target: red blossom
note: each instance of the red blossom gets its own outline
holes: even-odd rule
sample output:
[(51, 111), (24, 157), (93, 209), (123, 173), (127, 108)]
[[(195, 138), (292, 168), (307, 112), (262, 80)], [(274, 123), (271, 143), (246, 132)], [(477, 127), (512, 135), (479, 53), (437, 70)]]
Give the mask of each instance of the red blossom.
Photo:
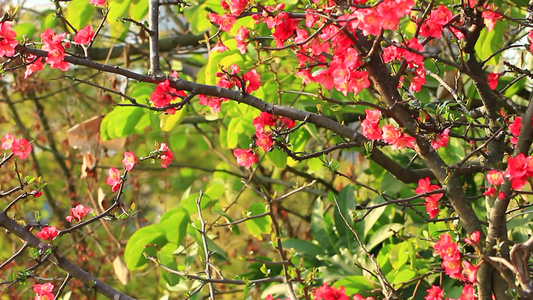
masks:
[(480, 235), (480, 231), (474, 231), (470, 236), (470, 238), (465, 238), (465, 242), (468, 244), (473, 245), (479, 243), (481, 234)]
[(349, 300), (349, 297), (345, 294), (345, 289), (342, 285), (339, 289), (333, 287), (329, 287), (327, 283), (324, 283), (323, 285), (315, 290), (314, 295), (315, 296), (314, 300)]
[(92, 4), (96, 6), (106, 6), (106, 0), (90, 0), (89, 3), (90, 4)]
[(257, 146), (262, 147), (265, 152), (269, 151), (271, 148), (273, 144), (273, 141), (271, 137), (271, 134), (264, 132), (256, 132), (256, 138), (257, 136), (256, 144)]
[(482, 17), (485, 25), (487, 28), (489, 32), (493, 30), (498, 20), (502, 19), (503, 17), (499, 13), (495, 12), (496, 8), (494, 5), (488, 5), (482, 13)]
[(36, 300), (51, 300), (55, 299), (55, 295), (52, 293), (54, 288), (54, 286), (50, 283), (46, 283), (44, 284), (36, 284), (33, 286), (33, 290), (37, 295), (38, 296), (33, 299)]
[(460, 253), (458, 247), (456, 243), (451, 241), (451, 237), (447, 233), (443, 233), (438, 242), (434, 246), (435, 253), (439, 255), (445, 261), (460, 261)]
[(495, 73), (491, 72), (488, 76), (487, 74), (487, 78), (489, 85), (489, 87), (494, 90), (497, 87), (498, 83), (498, 79), (501, 74), (499, 73)]
[(43, 69), (42, 59), (32, 54), (30, 54), (26, 56), (26, 62), (33, 62), (26, 66), (26, 70), (24, 76), (25, 79), (31, 75), (33, 73), (39, 71)]
[(199, 94), (199, 96), (198, 94), (199, 104), (208, 106), (212, 108), (214, 114), (215, 113), (219, 113), (221, 104), (223, 101), (227, 101), (227, 99), (218, 97), (208, 96), (207, 95)]
[(46, 226), (41, 229), (41, 231), (34, 235), (37, 237), (41, 239), (50, 241), (54, 239), (58, 234), (57, 228), (54, 226)]
[(174, 159), (174, 155), (173, 153), (167, 145), (166, 143), (161, 143), (161, 147), (158, 150), (160, 153), (161, 166), (166, 169), (169, 164), (170, 164), (172, 159)]
[(209, 19), (211, 22), (220, 26), (220, 30), (227, 32), (229, 32), (232, 28), (236, 21), (236, 18), (228, 14), (227, 13), (222, 16), (217, 15), (219, 14), (213, 13), (209, 13)]
[(71, 222), (75, 219), (77, 219), (79, 223), (80, 221), (81, 223), (81, 219), (87, 215), (87, 214), (91, 209), (80, 204), (73, 208), (71, 208), (71, 211), (72, 215), (66, 216), (66, 220), (70, 222)]
[(483, 194), (484, 196), (493, 197), (496, 193), (496, 191), (494, 187), (491, 187), (487, 188)]
[(124, 153), (124, 158), (122, 161), (123, 165), (124, 164), (126, 171), (131, 171), (137, 161), (133, 152), (131, 151), (129, 151)]
[(433, 140), (432, 139), (431, 144), (434, 149), (438, 149), (441, 147), (446, 147), (448, 143), (449, 139), (449, 135), (450, 129), (448, 128), (441, 133), (436, 135), (435, 140)]
[(21, 159), (26, 159), (32, 151), (32, 147), (30, 143), (26, 140), (21, 138), (14, 141), (11, 148), (14, 155), (18, 156)]
[(520, 135), (522, 124), (522, 118), (520, 117), (516, 117), (513, 122), (508, 126), (509, 130), (512, 135), (510, 142), (514, 145), (516, 145), (518, 141), (518, 136)]
[(248, 4), (249, 0), (229, 0), (229, 8), (232, 15), (237, 16), (241, 14), (246, 8)]
[(475, 294), (474, 288), (472, 285), (468, 284), (466, 284), (463, 288), (461, 296), (460, 296), (459, 300), (473, 300), (477, 299), (476, 295)]
[(256, 163), (258, 162), (258, 158), (252, 150), (247, 150), (238, 148), (233, 151), (233, 154), (235, 157), (239, 166), (245, 166), (246, 168), (250, 168), (252, 164)]
[(221, 53), (226, 51), (230, 49), (229, 48), (223, 44), (222, 40), (220, 39), (219, 39), (217, 44), (212, 48), (211, 47), (211, 52), (216, 52)]
[(470, 283), (475, 284), (476, 282), (477, 267), (473, 265), (469, 262), (465, 260), (463, 260), (463, 272), (465, 273), (466, 277), (465, 277)]
[(80, 30), (78, 32), (75, 36), (74, 38), (74, 42), (80, 44), (88, 44), (93, 38), (95, 33), (93, 31), (90, 25), (87, 25), (87, 26)]
[(503, 183), (504, 182), (504, 178), (502, 173), (500, 171), (494, 170), (492, 170), (487, 173), (486, 178), (489, 183), (493, 185), (499, 185)]
[(242, 26), (237, 30), (237, 33), (234, 38), (236, 40), (237, 44), (237, 48), (241, 54), (245, 54), (246, 52), (247, 43), (244, 39), (248, 38), (250, 31)]
[(440, 287), (432, 285), (429, 289), (425, 291), (429, 294), (427, 294), (424, 299), (427, 300), (442, 300), (444, 296), (444, 293)]
[(108, 171), (108, 176), (106, 180), (106, 184), (111, 186), (112, 187), (111, 189), (113, 192), (118, 190), (119, 187), (122, 180), (121, 177), (119, 170), (115, 168), (111, 167)]
[(256, 90), (261, 86), (260, 75), (256, 70), (257, 69), (253, 69), (248, 72), (244, 74), (243, 78), (247, 84), (246, 87), (246, 93), (250, 93)]

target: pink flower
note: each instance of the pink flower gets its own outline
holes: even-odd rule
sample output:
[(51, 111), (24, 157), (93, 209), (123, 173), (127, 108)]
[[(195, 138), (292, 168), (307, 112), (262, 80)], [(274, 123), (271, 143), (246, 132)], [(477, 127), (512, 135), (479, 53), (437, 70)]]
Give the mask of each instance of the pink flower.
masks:
[(54, 286), (50, 283), (46, 283), (44, 284), (36, 284), (33, 286), (33, 290), (36, 294), (41, 295), (48, 293), (52, 293), (54, 288)]
[(508, 126), (509, 130), (512, 135), (510, 142), (514, 145), (516, 145), (518, 141), (518, 136), (520, 135), (522, 124), (522, 118), (520, 117), (516, 117), (513, 122)]
[(313, 299), (318, 300), (349, 300), (349, 297), (346, 295), (344, 286), (339, 289), (333, 287), (329, 287), (327, 283), (324, 283), (321, 287), (317, 288), (314, 293), (315, 298)]
[(245, 166), (246, 168), (250, 168), (252, 164), (256, 163), (258, 162), (258, 158), (252, 150), (247, 150), (238, 148), (233, 151), (233, 154), (235, 157), (239, 166)]
[(269, 151), (272, 147), (273, 143), (273, 141), (270, 134), (268, 134), (265, 132), (256, 132), (257, 140), (256, 139), (256, 144), (257, 146), (262, 147), (265, 152)]
[(26, 58), (26, 62), (33, 62), (25, 67), (27, 68), (26, 69), (24, 77), (25, 79), (31, 75), (33, 73), (39, 71), (43, 69), (42, 59), (39, 57), (34, 56), (36, 55), (29, 54)]
[(41, 239), (50, 241), (54, 239), (58, 234), (57, 228), (54, 226), (45, 226), (47, 227), (43, 227), (40, 232), (38, 232), (35, 236)]
[(212, 48), (211, 47), (211, 52), (217, 52), (221, 53), (226, 51), (230, 49), (229, 48), (223, 44), (222, 40), (220, 39), (219, 39), (217, 44)]
[(497, 87), (498, 83), (498, 79), (500, 75), (500, 73), (495, 73), (491, 72), (488, 76), (487, 74), (487, 78), (489, 85), (489, 87), (494, 90)]
[(15, 52), (15, 48), (18, 44), (18, 42), (14, 39), (4, 39), (0, 41), (0, 57), (10, 57), (14, 56)]
[(495, 195), (496, 191), (494, 187), (491, 187), (487, 188), (483, 194), (484, 196), (493, 197)]
[(12, 145), (15, 140), (12, 134), (8, 133), (3, 137), (2, 142), (1, 148), (4, 149), (11, 149)]
[(209, 106), (215, 114), (220, 112), (220, 107), (222, 102), (228, 100), (224, 98), (210, 96), (201, 94), (198, 95), (199, 103), (199, 104)]
[(465, 260), (463, 260), (463, 272), (465, 273), (466, 277), (467, 280), (471, 283), (475, 284), (476, 282), (477, 267), (472, 265), (471, 263)]
[(473, 245), (479, 243), (480, 239), (480, 231), (474, 231), (470, 236), (470, 238), (466, 238), (464, 239), (467, 244)]
[(33, 299), (36, 300), (51, 300), (55, 299), (55, 295), (52, 293), (54, 288), (54, 286), (50, 283), (46, 283), (44, 284), (36, 284), (33, 286), (33, 290), (37, 295), (38, 296)]
[(174, 155), (169, 148), (166, 143), (161, 143), (161, 147), (159, 149), (160, 154), (161, 166), (166, 169), (168, 165), (169, 164), (170, 164), (172, 159), (174, 159)]
[(129, 151), (124, 153), (124, 158), (122, 161), (123, 165), (124, 164), (126, 171), (131, 171), (134, 166), (135, 165), (137, 160), (136, 159), (134, 153), (131, 151)]
[(499, 185), (503, 183), (504, 182), (504, 178), (502, 173), (500, 171), (494, 170), (492, 170), (487, 173), (486, 178), (489, 183), (493, 185)]
[(428, 300), (442, 300), (444, 296), (444, 293), (440, 287), (432, 285), (430, 289), (426, 290), (426, 292), (428, 292), (427, 296), (423, 299)]
[(250, 31), (242, 26), (237, 30), (237, 33), (234, 38), (237, 42), (237, 48), (241, 54), (245, 54), (246, 52), (247, 42), (243, 41), (249, 36), (249, 33)]
[(89, 3), (90, 4), (92, 4), (96, 6), (106, 6), (106, 0), (90, 0)]
[(449, 140), (449, 133), (450, 129), (448, 128), (441, 133), (436, 135), (436, 139), (431, 141), (431, 144), (434, 149), (437, 149), (441, 147), (446, 147)]
[(111, 167), (108, 171), (108, 176), (105, 183), (113, 187), (110, 189), (114, 192), (115, 191), (117, 191), (122, 181), (120, 173), (118, 169)]
[(80, 30), (78, 32), (75, 36), (73, 41), (79, 44), (88, 44), (93, 38), (95, 33), (92, 30), (90, 25), (87, 25), (87, 26)]
[(293, 128), (296, 124), (297, 123), (293, 120), (287, 117), (278, 117), (278, 118), (282, 124), (284, 126), (289, 129)]
[(87, 214), (91, 209), (80, 204), (81, 205), (77, 205), (75, 208), (71, 208), (71, 210), (72, 216), (66, 216), (66, 220), (71, 223), (74, 219), (75, 218), (79, 221), (77, 222), (81, 222), (81, 219), (87, 215)]
[(12, 148), (13, 154), (17, 156), (22, 159), (26, 159), (31, 152), (32, 151), (32, 147), (30, 143), (26, 140), (21, 138), (16, 140), (12, 143)]
[(227, 13), (222, 16), (217, 15), (219, 14), (213, 13), (209, 13), (209, 19), (211, 22), (220, 26), (220, 30), (227, 32), (229, 32), (232, 28), (236, 21), (236, 18), (228, 14)]
[(258, 89), (261, 85), (260, 76), (258, 72), (254, 69), (253, 69), (243, 75), (243, 79), (247, 82), (246, 89), (246, 93), (250, 93)]
[(475, 293), (473, 286), (469, 284), (468, 284), (463, 287), (462, 293), (459, 299), (460, 300), (473, 300), (477, 299)]
[(488, 32), (492, 31), (496, 25), (497, 21), (503, 18), (501, 15), (493, 11), (497, 8), (493, 5), (488, 5), (482, 13), (482, 17), (485, 25), (486, 25)]

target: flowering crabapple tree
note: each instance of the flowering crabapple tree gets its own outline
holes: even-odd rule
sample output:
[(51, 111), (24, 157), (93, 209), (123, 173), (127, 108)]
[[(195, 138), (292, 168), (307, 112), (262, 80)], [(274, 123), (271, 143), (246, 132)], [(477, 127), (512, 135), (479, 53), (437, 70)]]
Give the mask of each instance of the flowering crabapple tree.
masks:
[(3, 294), (44, 299), (92, 298), (238, 299), (532, 299), (533, 287), (528, 266), (533, 245), (530, 222), (533, 168), (533, 109), (530, 64), (533, 47), (533, 4), (525, 0), (452, 0), (432, 1), (396, 0), (197, 0), (181, 1), (77, 0), (53, 3), (52, 8), (8, 7), (0, 22), (0, 52), (3, 74), (1, 109), (3, 161), (0, 198), (7, 200), (0, 214), (0, 226), (6, 230), (1, 242)]

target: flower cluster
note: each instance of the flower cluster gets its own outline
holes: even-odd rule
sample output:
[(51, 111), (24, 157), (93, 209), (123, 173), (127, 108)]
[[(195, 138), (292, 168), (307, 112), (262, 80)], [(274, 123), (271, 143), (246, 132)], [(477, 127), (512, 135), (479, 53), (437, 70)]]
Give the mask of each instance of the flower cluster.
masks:
[[(443, 261), (441, 265), (444, 269), (446, 274), (452, 278), (467, 282), (476, 285), (476, 275), (478, 267), (473, 265), (468, 261), (461, 258), (461, 253), (459, 252), (457, 243), (453, 242), (449, 234), (444, 233), (434, 246), (435, 254), (439, 255)], [(479, 243), (479, 234), (470, 236), (475, 243)]]
[(513, 189), (520, 190), (526, 185), (527, 179), (533, 177), (533, 156), (526, 156), (521, 153), (515, 157), (511, 157), (508, 159), (506, 171), (505, 169), (504, 173), (505, 177), (511, 181), (511, 186)]
[[(350, 300), (350, 296), (346, 295), (345, 288), (342, 286), (338, 289), (334, 287), (330, 287), (326, 282), (323, 285), (315, 289), (313, 293), (314, 300)], [(373, 300), (373, 297), (364, 297), (356, 293), (351, 299), (356, 300)], [(266, 296), (266, 300), (274, 300), (274, 298), (270, 295)], [(279, 298), (276, 300), (280, 300)]]
[(16, 34), (11, 28), (10, 24), (5, 22), (1, 22), (3, 23), (0, 23), (0, 57), (10, 57), (14, 56), (15, 52), (15, 48), (18, 44), (18, 42), (13, 38), (17, 35)]
[[(253, 122), (254, 128), (255, 126), (256, 145), (262, 147), (265, 152), (269, 151), (273, 144), (272, 135), (272, 131), (265, 129), (265, 126), (272, 127), (278, 127), (283, 128), (285, 127), (289, 129), (295, 127), (295, 121), (289, 118), (285, 117), (277, 117), (267, 112), (261, 112), (258, 117), (254, 118)], [(277, 126), (278, 122), (281, 123), (280, 126)]]
[[(153, 103), (154, 107), (159, 108), (168, 106), (173, 101), (179, 97), (185, 97), (186, 93), (182, 90), (178, 90), (170, 86), (170, 82), (169, 79), (165, 79), (164, 81), (158, 84), (154, 91), (150, 96), (150, 101)], [(176, 110), (175, 108), (168, 108), (165, 112), (169, 114), (174, 114)], [(174, 78), (178, 78), (178, 72), (174, 71), (169, 75)]]
[[(216, 76), (220, 78), (217, 84), (217, 86), (228, 89), (231, 89), (237, 86), (245, 90), (246, 93), (250, 93), (258, 89), (261, 85), (261, 81), (260, 74), (255, 70), (257, 69), (252, 69), (244, 74), (241, 79), (238, 73), (240, 72), (240, 66), (234, 64), (226, 70), (222, 72), (217, 72)], [(223, 101), (229, 100), (225, 98), (199, 94), (198, 96), (199, 100), (199, 104), (204, 105), (211, 107), (214, 113), (220, 113), (220, 106)], [(245, 83), (243, 88), (242, 83)]]
[(405, 135), (401, 129), (398, 129), (391, 125), (385, 125), (380, 128), (379, 124), (381, 117), (381, 112), (378, 110), (368, 110), (368, 108), (365, 112), (365, 119), (360, 123), (363, 128), (363, 134), (367, 139), (372, 140), (377, 140), (381, 139), (387, 143), (391, 145), (391, 149), (396, 150), (400, 150), (406, 148), (414, 148), (415, 138), (410, 136)]
[(3, 138), (1, 142), (1, 148), (6, 150), (11, 149), (14, 155), (15, 155), (21, 159), (26, 159), (32, 151), (32, 147), (30, 143), (25, 139), (21, 138), (19, 139), (15, 139), (12, 134), (8, 133), (3, 137)]
[(64, 61), (65, 55), (65, 49), (62, 44), (62, 40), (66, 37), (66, 33), (56, 34), (48, 27), (40, 36), (42, 40), (43, 44), (42, 49), (48, 51), (48, 54), (45, 60), (50, 66), (52, 68), (57, 68), (63, 71), (67, 71), (69, 68), (69, 62)]
[(443, 5), (441, 5), (436, 9), (431, 12), (429, 18), (425, 20), (422, 24), (420, 29), (420, 33), (422, 36), (429, 37), (441, 38), (443, 29), (443, 26), (447, 25), (450, 21), (452, 17), (452, 12)]
[[(253, 124), (255, 128), (255, 138), (256, 136), (255, 144), (260, 147), (266, 152), (270, 151), (273, 145), (272, 134), (273, 134), (272, 130), (266, 130), (264, 126), (289, 129), (294, 127), (296, 124), (294, 120), (286, 117), (275, 116), (267, 112), (261, 112), (260, 115), (253, 120)], [(252, 164), (257, 163), (258, 157), (251, 148), (247, 150), (238, 148), (233, 151), (233, 155), (235, 156), (238, 165), (249, 168)]]
[[(438, 214), (438, 202), (442, 197), (444, 193), (435, 193), (426, 196), (424, 205), (427, 213), (430, 218), (435, 218)], [(431, 192), (442, 188), (438, 185), (431, 185), (430, 180), (427, 176), (425, 179), (420, 179), (418, 183), (418, 187), (415, 189), (415, 193), (419, 194), (423, 194)]]
[(38, 295), (33, 299), (36, 300), (51, 300), (55, 299), (55, 295), (52, 293), (54, 288), (53, 284), (49, 283), (44, 283), (46, 284), (35, 284), (33, 287), (33, 291)]
[[(426, 290), (428, 293), (424, 299), (427, 300), (445, 300), (443, 299), (451, 300), (455, 300), (451, 298), (444, 298), (444, 293), (440, 287), (432, 285), (430, 289)], [(474, 289), (472, 285), (466, 284), (463, 288), (462, 293), (459, 299), (460, 300), (472, 300), (477, 299), (475, 295), (475, 293)]]

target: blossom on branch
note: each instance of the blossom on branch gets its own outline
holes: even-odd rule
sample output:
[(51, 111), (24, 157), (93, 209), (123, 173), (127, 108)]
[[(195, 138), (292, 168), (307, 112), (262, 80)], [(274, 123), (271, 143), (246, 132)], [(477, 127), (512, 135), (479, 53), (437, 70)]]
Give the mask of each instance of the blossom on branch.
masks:
[(250, 168), (252, 164), (256, 163), (258, 162), (258, 158), (252, 150), (247, 150), (238, 148), (233, 151), (233, 154), (235, 157), (239, 166), (243, 166), (247, 168)]
[(123, 165), (124, 164), (126, 171), (131, 171), (137, 161), (133, 152), (131, 151), (129, 151), (124, 153), (124, 158), (122, 161)]
[(79, 44), (83, 44), (84, 45), (90, 43), (90, 42), (93, 38), (95, 33), (93, 31), (90, 25), (88, 25), (82, 29), (78, 31), (74, 38), (74, 42)]
[(33, 299), (36, 300), (51, 300), (55, 299), (55, 295), (52, 293), (54, 288), (54, 286), (50, 283), (46, 283), (44, 284), (36, 284), (33, 286), (33, 290), (37, 295), (38, 296)]
[(111, 167), (108, 171), (108, 176), (106, 180), (106, 184), (111, 186), (112, 187), (111, 189), (113, 192), (118, 190), (119, 187), (122, 181), (122, 179), (119, 170), (115, 168)]
[(69, 222), (71, 222), (75, 219), (77, 219), (79, 223), (80, 221), (81, 223), (81, 219), (87, 215), (87, 214), (91, 209), (80, 204), (73, 208), (71, 208), (71, 211), (72, 215), (66, 216), (66, 220)]
[(37, 237), (44, 240), (50, 241), (54, 239), (58, 234), (57, 228), (54, 226), (46, 226), (41, 229), (41, 231), (34, 235)]
[(11, 148), (14, 155), (18, 156), (21, 159), (26, 159), (32, 151), (32, 147), (30, 143), (25, 139), (21, 138), (14, 141)]

